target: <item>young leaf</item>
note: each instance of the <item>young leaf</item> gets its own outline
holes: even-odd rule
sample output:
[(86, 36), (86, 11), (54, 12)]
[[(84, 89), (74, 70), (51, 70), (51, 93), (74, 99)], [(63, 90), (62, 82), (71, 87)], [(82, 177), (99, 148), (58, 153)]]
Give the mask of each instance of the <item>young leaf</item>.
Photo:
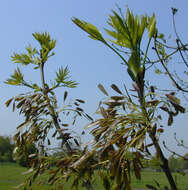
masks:
[(98, 29), (93, 25), (87, 22), (79, 20), (80, 19), (74, 18), (72, 20), (75, 24), (86, 32), (90, 35), (89, 37), (93, 39), (98, 40), (104, 43), (106, 43), (104, 39)]
[(112, 83), (111, 88), (117, 92), (118, 93), (122, 95), (122, 93), (119, 89), (114, 83), (113, 85)]
[(171, 126), (173, 122), (173, 115), (171, 114), (169, 114), (168, 122), (168, 126)]
[(66, 90), (64, 93), (64, 102), (66, 100), (68, 93)]
[(27, 64), (33, 63), (32, 57), (31, 57), (28, 55), (24, 53), (22, 54), (13, 53), (15, 54), (11, 57), (13, 62), (16, 63), (20, 63), (24, 65), (29, 65)]
[(107, 96), (109, 96), (107, 92), (103, 86), (102, 84), (98, 84), (98, 88)]
[(154, 13), (151, 19), (150, 17), (150, 21), (148, 26), (149, 38), (150, 39), (153, 37), (156, 31), (156, 20), (155, 15)]
[(80, 99), (76, 99), (76, 101), (78, 101), (80, 103), (85, 103), (85, 101)]
[(16, 69), (15, 70), (13, 75), (11, 75), (11, 78), (6, 80), (5, 83), (11, 85), (22, 85), (24, 82), (23, 76), (24, 77), (19, 68), (18, 68)]
[(5, 102), (7, 108), (9, 106), (13, 99), (12, 97), (10, 100), (9, 98), (9, 100)]
[(58, 85), (61, 86), (65, 87), (74, 88), (79, 84), (74, 81), (68, 79), (70, 78), (69, 73), (68, 67), (65, 67), (65, 69), (61, 68), (60, 68), (58, 72), (56, 72), (56, 79), (55, 79)]
[(93, 118), (87, 114), (85, 113), (86, 118), (87, 118), (92, 121), (93, 121)]
[(42, 49), (46, 49), (48, 53), (54, 48), (55, 48), (56, 42), (56, 40), (51, 39), (50, 34), (46, 32), (44, 33), (34, 33), (32, 34), (35, 39), (39, 42), (42, 48)]
[(179, 105), (180, 103), (180, 99), (179, 99), (176, 97), (170, 94), (166, 94), (166, 95), (170, 100), (171, 101), (174, 103)]

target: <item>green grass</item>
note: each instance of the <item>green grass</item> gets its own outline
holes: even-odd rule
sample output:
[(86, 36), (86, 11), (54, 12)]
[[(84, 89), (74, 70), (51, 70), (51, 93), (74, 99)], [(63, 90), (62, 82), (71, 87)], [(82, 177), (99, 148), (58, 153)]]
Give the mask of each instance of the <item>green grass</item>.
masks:
[[(12, 190), (16, 189), (14, 187), (18, 185), (24, 181), (25, 177), (22, 173), (26, 171), (28, 169), (19, 166), (16, 164), (6, 163), (8, 164), (1, 164), (0, 162), (0, 190)], [(133, 177), (133, 187), (136, 188), (145, 188), (146, 183), (147, 184), (155, 184), (153, 179), (154, 179), (163, 187), (164, 185), (168, 185), (166, 178), (163, 173), (159, 172), (144, 171), (143, 173), (142, 171), (142, 180), (137, 180)], [(174, 174), (176, 180), (179, 188), (177, 189), (182, 190), (187, 190), (188, 188), (188, 175), (183, 176), (179, 174)], [(96, 182), (94, 185), (94, 189), (101, 190), (103, 190), (102, 186), (100, 182), (100, 178), (96, 178)], [(50, 189), (48, 185), (42, 185), (40, 186), (35, 186), (34, 185), (33, 190), (48, 190)], [(69, 184), (67, 184), (63, 189), (67, 190), (71, 189)], [(79, 190), (85, 190), (85, 188), (80, 187)], [(44, 176), (44, 180), (45, 182), (45, 178)]]
[[(0, 190), (15, 190), (15, 187), (22, 183), (24, 181), (26, 177), (26, 176), (22, 174), (27, 171), (27, 168), (21, 167), (19, 165), (11, 163), (0, 163)], [(33, 188), (33, 190), (50, 190), (50, 189), (49, 185), (43, 185), (37, 186), (39, 185), (34, 185)], [(70, 184), (66, 184), (64, 187), (65, 190), (69, 190), (71, 186)], [(44, 180), (46, 179), (45, 176), (42, 176), (41, 179), (45, 182), (43, 183), (48, 183)], [(84, 190), (86, 189), (81, 187), (79, 190)]]
[[(159, 183), (161, 187), (168, 186), (168, 180), (167, 182), (165, 174), (161, 172), (157, 172), (145, 171), (146, 172), (142, 172), (142, 180), (137, 180), (134, 178), (133, 177), (134, 184), (133, 182), (133, 186), (137, 188), (141, 187), (144, 188), (146, 184), (156, 185), (156, 182), (155, 184), (154, 179)], [(184, 176), (181, 175), (177, 173), (174, 173), (173, 175), (178, 186), (178, 189), (181, 190), (188, 190), (188, 174)]]
[(7, 163), (6, 164), (2, 163), (4, 164), (0, 164), (0, 189), (5, 190), (13, 189), (12, 186), (15, 186), (22, 182), (23, 179), (24, 181), (24, 177), (21, 173), (25, 171), (26, 171), (26, 169), (19, 166), (15, 164)]

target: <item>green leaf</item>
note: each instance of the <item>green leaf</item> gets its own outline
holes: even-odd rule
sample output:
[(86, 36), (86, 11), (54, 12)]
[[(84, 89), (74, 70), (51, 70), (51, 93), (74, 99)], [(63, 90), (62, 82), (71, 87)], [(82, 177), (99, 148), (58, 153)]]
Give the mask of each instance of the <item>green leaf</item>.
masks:
[(20, 63), (24, 65), (29, 65), (27, 64), (33, 63), (33, 62), (32, 58), (28, 55), (24, 53), (22, 54), (14, 53), (13, 57), (12, 55), (11, 57), (13, 62), (16, 63)]
[(141, 22), (138, 33), (138, 37), (140, 41), (141, 41), (143, 34), (147, 26), (147, 16), (141, 16)]
[[(39, 64), (37, 59), (38, 59), (40, 58), (36, 57), (35, 58), (36, 54), (39, 54), (36, 48), (32, 48), (31, 45), (29, 45), (26, 47), (27, 53), (23, 53), (17, 54), (19, 53), (14, 53), (13, 56), (11, 56), (13, 62), (16, 63), (20, 63), (24, 65), (33, 64), (37, 64), (37, 65)], [(40, 63), (40, 60), (39, 61)]]
[(38, 64), (42, 62), (43, 63), (45, 63), (48, 59), (50, 57), (54, 55), (54, 52), (51, 53), (51, 55), (49, 55), (50, 51), (55, 48), (56, 44), (56, 40), (52, 39), (51, 38), (49, 34), (45, 32), (46, 33), (34, 33), (32, 34), (34, 38), (38, 41), (41, 47), (40, 52), (39, 54), (36, 50), (35, 52), (40, 55), (40, 60), (41, 58), (40, 62), (38, 59), (35, 59), (34, 63), (38, 65)]
[(158, 74), (162, 74), (162, 71), (158, 69), (155, 69), (155, 73)]
[(149, 25), (148, 25), (149, 39), (151, 39), (154, 35), (156, 31), (156, 18), (154, 13), (151, 19), (150, 17)]
[(39, 54), (36, 48), (32, 48), (30, 44), (26, 47), (26, 49), (28, 54), (31, 59), (32, 59), (35, 54)]
[(5, 83), (11, 85), (23, 85), (24, 82), (23, 75), (18, 67), (14, 72), (13, 76), (12, 74), (11, 77), (11, 78), (6, 80)]
[[(35, 57), (34, 61), (36, 65), (39, 65), (41, 61), (39, 58), (40, 57)], [(37, 67), (36, 68), (36, 69), (40, 67), (39, 66)]]
[[(128, 61), (128, 67), (129, 71), (133, 74), (130, 75), (133, 80), (134, 80), (136, 79), (138, 74), (140, 70), (140, 55), (136, 52), (133, 51)], [(132, 77), (133, 76), (135, 77)]]
[(32, 88), (36, 90), (36, 91), (40, 91), (41, 89), (35, 82), (33, 85), (32, 83)]
[(159, 33), (161, 34), (158, 34), (157, 38), (161, 39), (164, 43), (166, 43), (165, 36), (163, 33)]
[(108, 34), (114, 38), (116, 39), (114, 40), (109, 40), (112, 42), (122, 47), (132, 48), (131, 47), (131, 45), (129, 33), (128, 29), (125, 24), (123, 18), (121, 18), (114, 10), (113, 12), (114, 16), (110, 15), (110, 21), (107, 23), (112, 27), (114, 27), (112, 28), (116, 30), (115, 31), (111, 31), (107, 29), (104, 30), (108, 33)]
[(74, 81), (68, 79), (70, 78), (69, 73), (68, 67), (65, 67), (65, 69), (61, 68), (60, 68), (58, 72), (56, 72), (56, 79), (55, 79), (58, 86), (68, 87), (70, 88), (74, 88), (79, 84)]
[(79, 20), (80, 19), (74, 18), (72, 20), (75, 24), (86, 32), (90, 35), (89, 37), (93, 39), (98, 40), (104, 43), (106, 43), (104, 39), (98, 29), (93, 25), (87, 22)]
[[(131, 11), (127, 8), (126, 17), (127, 18), (124, 18), (121, 13), (120, 15), (114, 11), (112, 11), (114, 15), (110, 15), (109, 18), (110, 18), (107, 23), (114, 29), (110, 30), (105, 28), (104, 30), (108, 33), (107, 34), (113, 38), (114, 39), (109, 39), (109, 41), (114, 44), (110, 45), (106, 42), (97, 28), (89, 23), (80, 20), (76, 18), (73, 19), (73, 22), (82, 29), (88, 33), (89, 33), (91, 38), (101, 41), (116, 53), (124, 62), (128, 67), (128, 72), (132, 79), (135, 81), (137, 78), (138, 73), (144, 69), (144, 65), (143, 65), (141, 69), (141, 57), (140, 53), (141, 51), (140, 47), (142, 38), (145, 30), (146, 29), (148, 28), (150, 38), (153, 37), (153, 36), (156, 31), (156, 21), (154, 13), (151, 18), (145, 15), (140, 18), (137, 14), (135, 17)], [(120, 48), (125, 47), (129, 49), (131, 54), (129, 59), (127, 62), (121, 54), (121, 51), (112, 46), (117, 44)], [(146, 53), (144, 54), (146, 57), (148, 48), (147, 48)], [(150, 42), (149, 44), (148, 42), (148, 47), (149, 47)], [(144, 58), (144, 62), (143, 64), (145, 63), (145, 59)]]
[(55, 48), (56, 42), (56, 40), (52, 39), (51, 38), (49, 33), (45, 32), (46, 33), (34, 33), (32, 34), (34, 38), (38, 41), (44, 51), (45, 49), (49, 51), (50, 51)]

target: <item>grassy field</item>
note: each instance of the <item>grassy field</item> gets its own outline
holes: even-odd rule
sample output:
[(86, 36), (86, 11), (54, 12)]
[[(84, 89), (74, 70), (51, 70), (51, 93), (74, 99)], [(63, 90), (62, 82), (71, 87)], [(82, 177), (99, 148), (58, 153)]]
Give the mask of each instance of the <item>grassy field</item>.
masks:
[[(10, 163), (6, 164), (0, 164), (0, 190), (11, 190), (15, 189), (14, 187), (20, 184), (24, 180), (25, 176), (22, 173), (27, 170), (26, 169), (15, 164), (11, 164)], [(133, 187), (136, 188), (144, 188), (146, 184), (154, 184), (154, 183), (153, 179), (157, 180), (162, 186), (167, 185), (169, 185), (168, 184), (165, 177), (163, 173), (158, 172), (154, 172), (146, 171), (142, 173), (142, 177), (143, 176), (141, 181), (133, 178)], [(182, 176), (179, 174), (174, 174), (175, 178), (179, 188), (177, 189), (182, 190), (188, 190), (188, 175), (184, 176)], [(49, 186), (45, 185), (41, 186), (37, 186), (33, 187), (33, 190), (48, 190), (50, 189)], [(100, 179), (97, 179), (96, 184), (94, 185), (97, 190), (103, 190), (102, 186), (100, 183)], [(63, 188), (66, 190), (67, 190), (71, 189), (69, 184), (68, 184)], [(86, 188), (79, 188), (79, 190), (83, 190)]]

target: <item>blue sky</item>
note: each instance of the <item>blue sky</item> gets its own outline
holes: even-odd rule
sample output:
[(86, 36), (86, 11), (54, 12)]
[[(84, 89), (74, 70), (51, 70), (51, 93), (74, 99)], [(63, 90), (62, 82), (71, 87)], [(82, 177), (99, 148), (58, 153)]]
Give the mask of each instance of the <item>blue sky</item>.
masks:
[[(25, 89), (8, 86), (3, 83), (15, 69), (16, 65), (11, 63), (11, 55), (15, 52), (23, 52), (25, 47), (29, 43), (33, 45), (37, 45), (32, 38), (32, 33), (37, 32), (49, 32), (53, 38), (57, 39), (57, 46), (55, 50), (56, 54), (49, 62), (46, 71), (48, 75), (48, 80), (53, 79), (54, 73), (59, 67), (68, 65), (71, 72), (72, 78), (80, 83), (79, 87), (69, 91), (72, 98), (81, 98), (87, 100), (85, 108), (90, 114), (94, 113), (97, 107), (99, 100), (103, 97), (102, 93), (98, 90), (97, 85), (101, 82), (110, 92), (110, 85), (113, 83), (123, 86), (123, 82), (128, 85), (131, 83), (124, 67), (120, 64), (121, 60), (108, 49), (101, 44), (88, 38), (86, 33), (80, 30), (77, 26), (72, 23), (71, 18), (76, 17), (88, 21), (92, 23), (102, 30), (106, 26), (106, 20), (112, 9), (116, 9), (116, 3), (125, 11), (127, 5), (135, 14), (146, 14), (151, 15), (155, 12), (157, 19), (157, 25), (160, 31), (168, 35), (174, 35), (172, 30), (171, 7), (175, 7), (179, 9), (177, 17), (177, 22), (178, 30), (181, 31), (181, 37), (188, 42), (187, 28), (188, 30), (187, 22), (188, 14), (187, 10), (188, 4), (188, 0), (160, 0), (156, 1), (146, 0), (98, 0), (94, 1), (84, 0), (77, 1), (73, 0), (34, 0), (30, 1), (20, 0), (7, 0), (1, 2), (0, 12), (1, 24), (1, 28), (0, 32), (1, 42), (0, 48), (1, 56), (0, 85), (1, 90), (0, 111), (1, 128), (0, 135), (13, 134), (16, 127), (22, 119), (16, 113), (12, 113), (10, 108), (4, 107), (4, 102), (13, 95), (26, 91)], [(187, 121), (187, 116), (177, 118), (174, 127), (169, 129), (164, 138), (168, 137), (171, 142), (173, 133), (178, 125), (178, 133), (180, 138), (187, 138), (186, 134), (188, 130), (186, 125)], [(22, 70), (28, 80), (39, 80), (37, 71), (31, 72), (31, 68), (23, 68)], [(57, 91), (59, 97), (63, 97), (63, 89)]]

